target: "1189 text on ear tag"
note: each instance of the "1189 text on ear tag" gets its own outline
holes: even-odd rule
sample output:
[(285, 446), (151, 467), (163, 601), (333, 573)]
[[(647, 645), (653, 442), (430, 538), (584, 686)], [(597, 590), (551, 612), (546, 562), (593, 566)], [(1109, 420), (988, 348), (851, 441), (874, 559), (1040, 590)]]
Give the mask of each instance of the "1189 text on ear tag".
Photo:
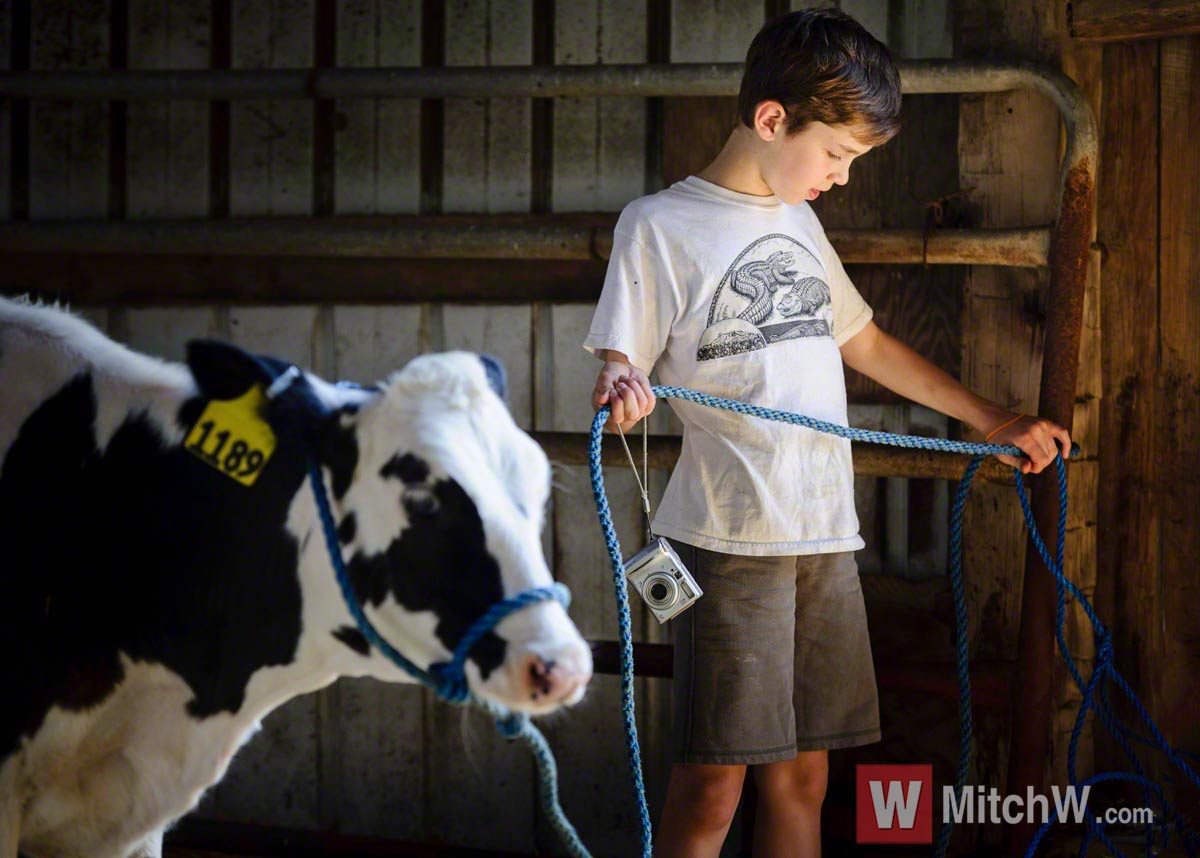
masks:
[(272, 430), (262, 416), (265, 409), (266, 399), (262, 387), (257, 384), (240, 397), (230, 400), (214, 400), (209, 403), (185, 439), (186, 449), (223, 474), (246, 486), (252, 486), (275, 449), (276, 439)]

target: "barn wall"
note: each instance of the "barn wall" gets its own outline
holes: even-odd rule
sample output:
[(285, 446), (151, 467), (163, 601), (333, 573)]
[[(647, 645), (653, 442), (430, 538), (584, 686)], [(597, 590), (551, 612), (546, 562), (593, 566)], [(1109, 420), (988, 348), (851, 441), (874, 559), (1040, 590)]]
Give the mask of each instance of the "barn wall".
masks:
[[(139, 218), (466, 212), (617, 211), (628, 201), (704, 165), (729, 131), (730, 103), (720, 99), (354, 99), (330, 103), (0, 103), (0, 219)], [(1124, 489), (1107, 495), (1099, 557), (1133, 673), (1177, 731), (1189, 731), (1183, 680), (1199, 625), (1185, 597), (1195, 530), (1168, 510), (1165, 498), (1192, 496), (1167, 480), (1199, 460), (1186, 434), (1198, 361), (1191, 343), (1196, 240), (1183, 213), (1195, 210), (1195, 168), (1184, 145), (1158, 151), (1157, 142), (1195, 137), (1195, 39), (1176, 39), (1069, 57), (1081, 78), (1103, 76), (1106, 172), (1122, 175), (1126, 193), (1101, 206), (1101, 236), (1111, 268), (1134, 285), (1106, 295), (1103, 315), (1093, 277), (1085, 325), (1119, 344), (1105, 355), (1103, 386), (1081, 372), (1085, 450), (1100, 446), (1101, 460), (1071, 474), (1073, 492), (1115, 474), (1155, 485), (1154, 494)], [(0, 0), (0, 68), (166, 68), (736, 61), (765, 17), (804, 4), (772, 0), (343, 0), (77, 0)], [(198, 811), (207, 818), (556, 855), (559, 846), (536, 812), (532, 769), (526, 755), (498, 740), (484, 719), (443, 706), (418, 689), (358, 679), (294, 701), (272, 715)], [(352, 295), (356, 279), (416, 276), (382, 263), (299, 264), (274, 260), (92, 260), (31, 265), (24, 285), (47, 294), (71, 278), (98, 284), (126, 277), (165, 291), (242, 287), (254, 297), (236, 305), (84, 305), (81, 312), (133, 347), (178, 360), (187, 338), (213, 335), (292, 359), (332, 377), (372, 381), (424, 350), (465, 347), (498, 355), (509, 369), (512, 413), (529, 430), (584, 431), (595, 361), (578, 348), (592, 314), (588, 304), (275, 304), (273, 298), (296, 276)], [(825, 227), (917, 227), (940, 200), (944, 226), (1036, 225), (1052, 220), (1058, 126), (1052, 107), (1034, 95), (906, 97), (904, 131), (857, 165), (853, 183), (818, 203)], [(855, 266), (850, 270), (884, 326), (983, 393), (1028, 411), (1036, 408), (1045, 274), (992, 269)], [(856, 490), (868, 548), (860, 556), (877, 657), (901, 668), (950, 676), (950, 613), (944, 569), (946, 485), (938, 482), (859, 478)], [(1050, 4), (947, 3), (943, 0), (839, 0), (904, 59), (975, 55), (980, 48), (1059, 62), (1061, 27)], [(633, 855), (637, 839), (619, 726), (617, 678), (600, 676), (583, 706), (546, 726), (560, 760), (565, 808), (599, 855)], [(1015, 657), (1024, 538), (1007, 488), (979, 486), (970, 514), (967, 567), (973, 652), (1001, 664)], [(617, 634), (606, 553), (595, 523), (586, 468), (559, 465), (545, 547), (556, 575), (576, 594), (572, 614), (588, 638), (611, 639)], [(940, 774), (950, 772), (958, 737), (953, 700), (914, 694), (902, 684), (883, 690), (886, 743), (836, 757), (828, 820), (832, 831), (848, 832), (853, 762), (934, 762)], [(871, 428), (955, 435), (959, 427), (896, 400), (851, 374), (852, 423)], [(639, 725), (655, 817), (665, 784), (669, 680), (639, 679)], [(1006, 714), (979, 713), (977, 782), (998, 782), (1004, 774)], [(634, 479), (621, 467), (606, 476), (619, 534), (627, 550), (639, 542), (641, 519)], [(1072, 556), (1093, 557), (1096, 514), (1087, 506), (1072, 508)], [(659, 643), (668, 637), (634, 604), (635, 638)], [(1054, 766), (1060, 771), (1070, 694), (1062, 681)], [(677, 433), (678, 424), (664, 407), (651, 420), (654, 432)], [(1071, 644), (1091, 656), (1076, 617)], [(655, 471), (650, 482), (656, 502), (668, 475)], [(725, 854), (739, 854), (736, 831)]]

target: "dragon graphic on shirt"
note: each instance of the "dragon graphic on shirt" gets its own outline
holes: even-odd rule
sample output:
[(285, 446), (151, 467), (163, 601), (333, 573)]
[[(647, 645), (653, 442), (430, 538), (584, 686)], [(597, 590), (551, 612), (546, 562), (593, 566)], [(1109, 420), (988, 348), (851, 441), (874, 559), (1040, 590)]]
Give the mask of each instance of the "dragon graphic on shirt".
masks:
[(823, 274), (823, 267), (815, 255), (789, 235), (773, 234), (758, 239), (742, 251), (729, 267), (717, 288), (710, 306), (707, 326), (701, 337), (696, 360), (709, 360), (756, 350), (776, 342), (805, 337), (832, 337), (832, 306), (830, 288), (817, 274)]
[(765, 260), (753, 261), (742, 265), (735, 272), (731, 282), (731, 288), (740, 295), (750, 298), (753, 302), (737, 317), (757, 326), (770, 316), (774, 308), (772, 297), (780, 287), (793, 285), (797, 275), (795, 271), (788, 268), (794, 258), (793, 253), (786, 251), (776, 251)]

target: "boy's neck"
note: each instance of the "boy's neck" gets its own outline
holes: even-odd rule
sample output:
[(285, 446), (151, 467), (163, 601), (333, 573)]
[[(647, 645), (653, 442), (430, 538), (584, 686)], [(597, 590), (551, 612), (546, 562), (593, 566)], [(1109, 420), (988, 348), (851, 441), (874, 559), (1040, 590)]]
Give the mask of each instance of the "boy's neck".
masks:
[(740, 126), (733, 130), (720, 153), (705, 169), (697, 174), (699, 178), (733, 191), (756, 196), (774, 196), (773, 192), (763, 179), (760, 171), (756, 144), (758, 140), (751, 130)]

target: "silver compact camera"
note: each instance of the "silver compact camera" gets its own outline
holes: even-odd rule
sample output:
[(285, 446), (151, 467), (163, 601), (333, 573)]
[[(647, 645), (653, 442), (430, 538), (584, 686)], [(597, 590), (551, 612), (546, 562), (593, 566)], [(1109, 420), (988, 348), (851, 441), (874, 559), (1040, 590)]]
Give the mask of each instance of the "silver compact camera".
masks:
[(704, 593), (666, 539), (658, 538), (625, 562), (625, 573), (628, 581), (639, 593), (658, 622), (663, 623), (687, 609)]

